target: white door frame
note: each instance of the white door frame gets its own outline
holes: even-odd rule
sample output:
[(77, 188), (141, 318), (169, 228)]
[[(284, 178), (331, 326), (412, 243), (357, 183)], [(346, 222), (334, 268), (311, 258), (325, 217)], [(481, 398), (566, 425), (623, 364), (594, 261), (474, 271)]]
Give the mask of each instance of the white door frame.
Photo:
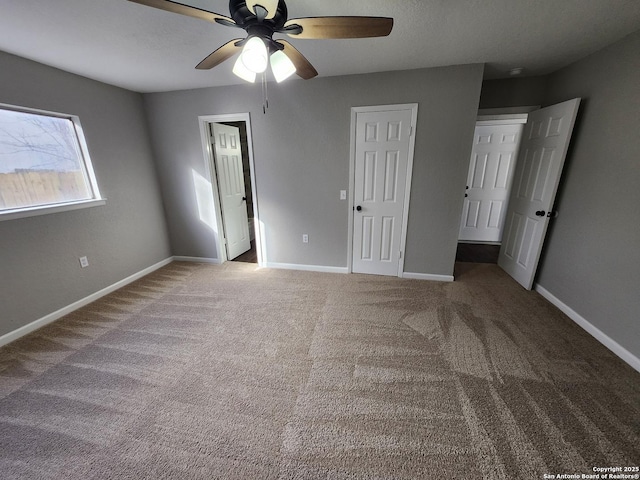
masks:
[(410, 136), (408, 157), (407, 174), (403, 212), (401, 236), (400, 246), (401, 250), (401, 256), (398, 268), (398, 277), (402, 277), (404, 273), (405, 250), (406, 244), (408, 216), (415, 146), (416, 128), (417, 123), (418, 103), (405, 104), (353, 107), (351, 109), (349, 181), (348, 226), (348, 273), (353, 273), (353, 247), (354, 225), (354, 207), (356, 139), (357, 113), (392, 111), (399, 110), (411, 110), (412, 115), (411, 119), (412, 131)]
[(225, 239), (219, 194), (218, 179), (214, 163), (214, 153), (211, 147), (210, 136), (208, 126), (211, 123), (234, 122), (245, 122), (247, 136), (251, 183), (253, 209), (254, 213), (254, 226), (257, 257), (259, 266), (264, 266), (264, 258), (265, 240), (259, 214), (254, 162), (250, 117), (250, 113), (240, 113), (236, 114), (228, 114), (199, 116), (198, 120), (200, 128), (205, 170), (207, 178), (211, 185), (217, 225), (217, 247), (219, 264), (228, 261), (225, 245)]

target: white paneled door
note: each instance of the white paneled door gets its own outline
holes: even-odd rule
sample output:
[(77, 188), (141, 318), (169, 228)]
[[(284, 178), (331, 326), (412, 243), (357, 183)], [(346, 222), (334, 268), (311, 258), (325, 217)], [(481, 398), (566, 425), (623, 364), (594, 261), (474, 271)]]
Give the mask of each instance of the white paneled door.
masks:
[(239, 128), (217, 123), (211, 123), (212, 144), (214, 149), (214, 153), (219, 190), (223, 223), (225, 235), (228, 261), (251, 249), (248, 221), (240, 135)]
[(352, 272), (396, 276), (400, 274), (400, 262), (403, 248), (403, 227), (408, 178), (410, 165), (409, 157), (411, 148), (412, 122), (414, 111), (410, 108), (399, 110), (372, 111), (358, 112), (356, 117), (355, 140), (355, 155)]
[(473, 147), (471, 156), (459, 236), (460, 240), (472, 242), (501, 242), (503, 227), (522, 129), (523, 124), (498, 124), (496, 125), (476, 125)]
[(549, 221), (553, 214), (551, 213), (577, 113), (580, 99), (575, 99), (529, 113), (525, 128), (508, 209), (503, 238), (498, 264), (517, 281), (527, 289), (532, 288), (537, 267)]

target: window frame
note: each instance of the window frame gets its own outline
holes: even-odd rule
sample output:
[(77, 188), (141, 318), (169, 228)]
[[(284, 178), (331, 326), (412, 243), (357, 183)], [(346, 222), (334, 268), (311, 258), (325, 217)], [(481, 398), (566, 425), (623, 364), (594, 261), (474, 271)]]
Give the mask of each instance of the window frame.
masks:
[(104, 205), (106, 204), (106, 198), (102, 197), (90, 156), (88, 147), (78, 115), (67, 114), (19, 106), (8, 104), (0, 103), (0, 110), (4, 110), (37, 115), (59, 118), (71, 121), (73, 126), (79, 152), (79, 160), (84, 166), (84, 172), (87, 183), (87, 187), (92, 194), (91, 198), (81, 200), (13, 208), (0, 211), (0, 221), (50, 214), (87, 208)]

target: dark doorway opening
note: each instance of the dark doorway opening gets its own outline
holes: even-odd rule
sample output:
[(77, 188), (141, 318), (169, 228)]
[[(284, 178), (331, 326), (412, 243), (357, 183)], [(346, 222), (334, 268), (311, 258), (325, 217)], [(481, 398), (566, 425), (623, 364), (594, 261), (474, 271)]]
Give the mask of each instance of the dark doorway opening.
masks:
[(497, 264), (500, 249), (500, 245), (488, 244), (462, 243), (458, 243), (458, 246), (456, 254), (456, 262), (481, 263), (490, 263)]

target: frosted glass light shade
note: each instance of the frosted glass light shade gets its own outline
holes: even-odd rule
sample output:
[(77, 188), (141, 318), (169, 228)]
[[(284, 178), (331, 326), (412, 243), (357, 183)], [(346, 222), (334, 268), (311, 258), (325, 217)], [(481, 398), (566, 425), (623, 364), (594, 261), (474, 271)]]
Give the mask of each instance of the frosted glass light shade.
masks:
[(296, 68), (294, 64), (284, 52), (280, 51), (277, 51), (271, 55), (270, 60), (272, 71), (277, 82), (279, 83), (283, 81), (288, 78), (296, 72)]
[(262, 73), (267, 70), (268, 62), (268, 50), (263, 40), (258, 37), (252, 37), (246, 43), (240, 56), (241, 61), (248, 70), (255, 73)]
[(242, 55), (236, 61), (232, 71), (237, 76), (248, 82), (253, 83), (255, 82), (257, 74), (251, 71), (247, 68), (242, 60)]

